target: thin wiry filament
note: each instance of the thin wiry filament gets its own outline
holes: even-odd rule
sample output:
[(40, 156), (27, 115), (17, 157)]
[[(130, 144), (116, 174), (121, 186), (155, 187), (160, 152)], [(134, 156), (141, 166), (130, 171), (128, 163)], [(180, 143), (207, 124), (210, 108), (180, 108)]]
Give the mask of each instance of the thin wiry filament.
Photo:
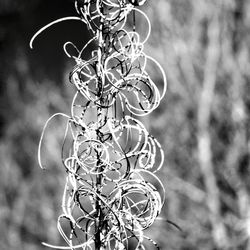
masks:
[[(77, 89), (71, 105), (71, 115), (58, 113), (52, 116), (45, 124), (39, 144), (38, 157), (40, 166), (43, 167), (41, 151), (47, 126), (54, 117), (63, 116), (67, 121), (61, 156), (67, 175), (62, 201), (62, 213), (58, 218), (57, 228), (68, 246), (57, 246), (45, 243), (48, 247), (60, 249), (83, 249), (90, 250), (95, 249), (120, 250), (127, 249), (132, 244), (136, 250), (145, 249), (145, 239), (155, 247), (159, 248), (155, 241), (144, 235), (143, 230), (151, 226), (160, 212), (165, 198), (165, 193), (163, 185), (155, 173), (162, 167), (164, 159), (164, 153), (159, 142), (149, 134), (144, 125), (135, 117), (147, 115), (158, 106), (166, 91), (166, 77), (163, 69), (157, 61), (144, 53), (144, 44), (148, 40), (151, 30), (151, 25), (147, 15), (135, 7), (144, 4), (145, 0), (75, 0), (75, 6), (79, 17), (68, 17), (57, 20), (49, 24), (37, 32), (31, 40), (30, 44), (31, 48), (35, 38), (47, 28), (61, 21), (70, 20), (82, 20), (94, 35), (80, 50), (71, 42), (65, 43), (64, 50), (67, 56), (74, 59), (76, 64), (69, 76), (70, 81)], [(136, 29), (136, 21), (139, 17), (148, 29), (142, 32)], [(86, 49), (91, 44), (97, 48), (92, 52), (91, 58), (84, 58)], [(157, 83), (148, 72), (151, 67), (157, 70)], [(70, 55), (69, 46), (73, 47), (75, 55)]]

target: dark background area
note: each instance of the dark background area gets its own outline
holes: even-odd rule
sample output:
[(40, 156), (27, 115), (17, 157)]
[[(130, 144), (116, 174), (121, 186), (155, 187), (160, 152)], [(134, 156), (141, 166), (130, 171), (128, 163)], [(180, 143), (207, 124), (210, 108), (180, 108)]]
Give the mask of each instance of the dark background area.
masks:
[[(250, 168), (249, 164), (250, 132), (250, 0), (221, 0), (217, 1), (193, 0), (148, 0), (144, 8), (152, 23), (152, 33), (145, 50), (162, 64), (168, 79), (168, 93), (157, 110), (142, 120), (152, 135), (158, 138), (165, 152), (165, 165), (158, 175), (164, 183), (167, 198), (161, 216), (162, 220), (158, 220), (146, 233), (158, 242), (163, 250), (250, 250)], [(29, 42), (34, 33), (43, 26), (57, 18), (76, 15), (73, 0), (34, 0), (30, 1), (12, 0), (0, 0), (0, 192), (0, 250), (13, 250), (46, 249), (41, 245), (42, 241), (57, 244), (64, 244), (56, 228), (57, 217), (61, 212), (61, 199), (63, 191), (64, 173), (60, 163), (61, 134), (63, 133), (63, 121), (57, 119), (49, 130), (46, 141), (47, 148), (46, 163), (48, 170), (44, 171), (39, 168), (37, 160), (37, 148), (42, 128), (47, 119), (55, 112), (69, 113), (71, 99), (75, 91), (68, 81), (68, 75), (74, 64), (63, 52), (63, 44), (67, 41), (71, 41), (81, 48), (89, 39), (91, 35), (82, 23), (75, 21), (66, 22), (55, 25), (36, 38), (33, 51), (29, 47)], [(182, 232), (164, 221), (170, 219), (182, 228)]]

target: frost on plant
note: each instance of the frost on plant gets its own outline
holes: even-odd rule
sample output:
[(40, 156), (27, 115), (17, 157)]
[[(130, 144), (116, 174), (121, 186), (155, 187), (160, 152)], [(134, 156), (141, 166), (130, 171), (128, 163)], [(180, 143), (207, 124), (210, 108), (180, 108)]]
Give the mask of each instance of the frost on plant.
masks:
[[(48, 120), (44, 127), (39, 145), (39, 163), (42, 168), (41, 153), (41, 148), (45, 131), (48, 124), (55, 116), (63, 116), (67, 121), (67, 127), (65, 133), (65, 138), (62, 148), (62, 159), (67, 174), (62, 201), (63, 212), (58, 218), (58, 229), (68, 246), (56, 246), (44, 243), (47, 246), (59, 249), (128, 249), (128, 245), (132, 242), (135, 249), (145, 249), (144, 244), (148, 240), (154, 247), (158, 248), (157, 244), (142, 232), (154, 222), (160, 212), (164, 201), (164, 189), (162, 183), (155, 174), (161, 167), (163, 163), (164, 153), (158, 141), (148, 133), (145, 127), (136, 117), (147, 115), (158, 106), (166, 91), (166, 79), (163, 69), (157, 61), (144, 53), (144, 46), (150, 34), (151, 28), (150, 22), (145, 13), (136, 7), (144, 4), (145, 0), (75, 0), (75, 6), (78, 16), (61, 18), (49, 24), (37, 32), (31, 40), (30, 44), (31, 48), (35, 38), (48, 27), (62, 21), (77, 20), (84, 22), (94, 36), (80, 49), (70, 42), (65, 43), (64, 50), (69, 57), (75, 60), (75, 66), (70, 74), (70, 83), (75, 86), (76, 92), (71, 105), (71, 115), (57, 113)], [(159, 75), (162, 79), (163, 86), (154, 82), (148, 73), (150, 66), (158, 70)], [(136, 22), (138, 18), (148, 30), (141, 33), (137, 29)], [(91, 59), (85, 57), (86, 48), (92, 44), (96, 49), (92, 51)], [(70, 46), (77, 50), (78, 56), (71, 55), (69, 51)]]

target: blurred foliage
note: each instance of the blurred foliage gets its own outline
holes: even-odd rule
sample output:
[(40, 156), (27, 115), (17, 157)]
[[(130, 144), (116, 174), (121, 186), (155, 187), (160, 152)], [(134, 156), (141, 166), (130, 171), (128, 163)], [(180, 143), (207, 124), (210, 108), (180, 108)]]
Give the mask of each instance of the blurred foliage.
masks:
[[(164, 181), (167, 191), (167, 199), (160, 219), (146, 232), (160, 244), (163, 250), (217, 250), (245, 250), (250, 249), (250, 123), (250, 0), (198, 0), (157, 0), (157, 4), (149, 0), (144, 8), (152, 22), (152, 32), (146, 53), (155, 57), (163, 66), (167, 73), (169, 88), (167, 95), (158, 109), (143, 121), (154, 136), (162, 143), (166, 158), (160, 177)], [(81, 47), (88, 39), (89, 33), (83, 25), (76, 22), (61, 24), (47, 31), (35, 43), (32, 51), (28, 48), (29, 40), (36, 30), (56, 18), (75, 14), (73, 1), (45, 0), (24, 1), (16, 0), (0, 0), (0, 152), (0, 223), (0, 250), (44, 249), (40, 241), (63, 244), (56, 229), (56, 222), (60, 209), (60, 202), (64, 177), (60, 162), (60, 133), (54, 133), (64, 126), (61, 120), (56, 121), (48, 136), (48, 171), (39, 170), (37, 159), (37, 146), (42, 127), (47, 118), (55, 112), (69, 112), (69, 104), (72, 94), (67, 78), (72, 65), (63, 53), (62, 46), (69, 39)], [(182, 228), (182, 232), (178, 231), (172, 224), (166, 223), (166, 219), (172, 221)]]

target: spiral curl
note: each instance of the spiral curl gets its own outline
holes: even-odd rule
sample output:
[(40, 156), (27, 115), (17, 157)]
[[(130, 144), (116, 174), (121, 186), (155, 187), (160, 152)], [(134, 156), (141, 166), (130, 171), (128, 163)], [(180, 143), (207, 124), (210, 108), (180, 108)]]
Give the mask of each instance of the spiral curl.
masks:
[[(46, 122), (40, 140), (38, 153), (39, 163), (42, 168), (41, 148), (45, 132), (50, 121), (56, 116), (64, 116), (67, 120), (67, 126), (62, 151), (62, 159), (67, 175), (62, 201), (62, 208), (63, 212), (58, 218), (57, 228), (68, 246), (58, 246), (42, 243), (46, 246), (59, 249), (76, 249), (80, 248), (88, 250), (97, 249), (119, 250), (128, 249), (129, 244), (133, 243), (136, 250), (145, 249), (145, 240), (149, 241), (154, 247), (159, 248), (156, 242), (144, 235), (143, 230), (151, 226), (160, 212), (165, 198), (165, 193), (163, 185), (155, 173), (162, 167), (164, 159), (164, 153), (159, 142), (149, 134), (145, 127), (135, 116), (143, 116), (149, 114), (158, 106), (166, 91), (167, 86), (165, 72), (157, 61), (144, 53), (144, 44), (148, 40), (151, 30), (150, 22), (146, 14), (135, 7), (145, 4), (146, 0), (75, 0), (75, 7), (79, 17), (68, 17), (55, 21), (38, 31), (31, 40), (30, 46), (32, 47), (34, 39), (47, 28), (60, 21), (71, 20), (82, 20), (93, 34), (93, 38), (88, 41), (80, 51), (72, 42), (65, 43), (64, 48), (66, 55), (74, 59), (76, 64), (69, 76), (70, 81), (77, 90), (72, 102), (70, 115), (58, 113), (54, 115)], [(136, 29), (136, 21), (137, 15), (144, 19), (148, 30), (141, 35)], [(148, 69), (153, 65), (158, 71), (161, 84), (157, 83), (149, 76)], [(97, 47), (92, 53), (92, 57), (88, 59), (84, 58), (86, 49), (91, 43)], [(73, 46), (78, 56), (71, 55), (68, 50), (69, 46)], [(132, 28), (128, 26), (128, 16), (132, 17)], [(70, 151), (65, 144), (71, 144)]]

